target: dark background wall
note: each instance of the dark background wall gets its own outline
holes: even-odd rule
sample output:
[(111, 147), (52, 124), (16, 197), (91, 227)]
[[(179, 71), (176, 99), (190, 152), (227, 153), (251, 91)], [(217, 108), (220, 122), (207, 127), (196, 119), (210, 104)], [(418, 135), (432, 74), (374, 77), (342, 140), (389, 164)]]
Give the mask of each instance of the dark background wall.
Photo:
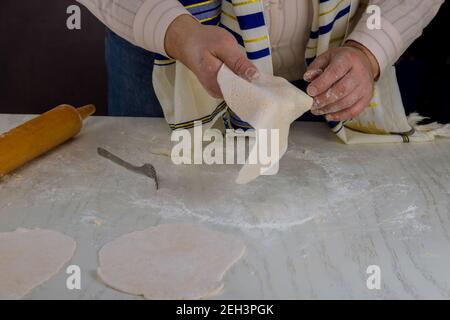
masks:
[(447, 0), (441, 8), (437, 16), (425, 30), (423, 36), (417, 40), (407, 51), (396, 65), (399, 82), (402, 93), (403, 101), (406, 109), (411, 111), (418, 110), (422, 115), (430, 117), (432, 120), (439, 121), (443, 123), (450, 123), (450, 100), (449, 96), (450, 86), (450, 52), (448, 44), (450, 25), (450, 1)]
[(104, 61), (104, 27), (86, 9), (82, 8), (82, 23), (81, 30), (69, 31), (66, 26), (67, 14), (67, 7), (77, 2), (65, 0), (28, 0), (24, 1), (10, 0), (0, 0), (0, 113), (41, 113), (61, 103), (67, 103), (79, 106), (89, 103), (96, 104), (99, 114), (105, 113), (107, 104), (106, 69)]
[[(67, 103), (79, 106), (89, 103), (97, 104), (99, 114), (106, 114), (107, 101), (106, 70), (104, 60), (104, 26), (100, 23), (86, 10), (82, 7), (82, 30), (71, 31), (66, 28), (66, 7), (77, 2), (65, 0), (0, 0), (0, 113), (41, 113), (58, 104)], [(424, 36), (417, 41), (400, 60), (397, 66), (398, 75), (405, 106), (408, 110), (419, 110), (421, 114), (431, 117), (442, 122), (450, 122), (450, 105), (448, 95), (450, 88), (450, 55), (446, 47), (450, 26), (449, 4), (447, 0), (438, 16), (424, 32)]]

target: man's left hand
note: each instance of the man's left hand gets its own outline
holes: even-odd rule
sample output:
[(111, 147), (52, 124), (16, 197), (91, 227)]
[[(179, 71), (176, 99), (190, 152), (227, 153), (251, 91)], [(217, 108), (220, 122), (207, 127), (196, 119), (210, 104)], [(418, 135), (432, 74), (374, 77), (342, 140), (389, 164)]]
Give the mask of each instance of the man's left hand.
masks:
[(316, 115), (326, 115), (327, 121), (342, 121), (352, 119), (361, 113), (370, 103), (373, 96), (374, 84), (375, 80), (379, 77), (379, 66), (376, 59), (370, 51), (360, 44), (349, 40), (343, 47), (335, 48), (329, 50), (318, 57), (308, 68), (304, 76), (305, 81), (311, 82), (307, 90), (308, 94), (314, 98), (314, 102), (311, 112)]

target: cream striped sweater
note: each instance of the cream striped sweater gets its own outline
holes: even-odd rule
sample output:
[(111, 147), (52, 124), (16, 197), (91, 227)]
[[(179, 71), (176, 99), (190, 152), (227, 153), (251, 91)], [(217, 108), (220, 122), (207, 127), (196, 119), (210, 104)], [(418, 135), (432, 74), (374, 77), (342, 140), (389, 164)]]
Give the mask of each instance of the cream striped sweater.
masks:
[[(367, 15), (355, 21), (351, 34), (348, 35), (348, 39), (355, 40), (370, 49), (377, 59), (383, 72), (390, 65), (394, 63), (413, 41), (421, 35), (423, 28), (433, 19), (444, 0), (365, 0), (361, 5), (366, 7), (368, 3), (377, 5), (381, 8), (382, 20), (382, 30), (368, 30), (366, 26)], [(165, 33), (169, 25), (177, 16), (188, 13), (178, 0), (78, 0), (112, 30), (132, 43), (151, 51), (165, 55), (164, 44)], [(266, 9), (265, 13), (270, 35), (272, 50), (272, 56), (275, 74), (291, 80), (301, 79), (304, 69), (304, 55), (311, 28), (312, 10), (312, 2), (307, 0), (264, 0)]]

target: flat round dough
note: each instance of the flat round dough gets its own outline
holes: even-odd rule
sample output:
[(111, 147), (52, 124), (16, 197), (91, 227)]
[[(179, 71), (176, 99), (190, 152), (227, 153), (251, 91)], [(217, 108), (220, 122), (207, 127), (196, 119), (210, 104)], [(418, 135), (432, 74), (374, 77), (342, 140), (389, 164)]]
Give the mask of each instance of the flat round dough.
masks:
[(58, 272), (72, 257), (75, 251), (76, 245), (75, 241), (69, 237), (55, 231), (34, 229), (36, 230), (19, 229), (14, 232), (0, 233), (0, 299), (18, 299), (24, 296), (37, 286), (48, 280)]
[(238, 239), (230, 235), (210, 230), (201, 226), (185, 224), (167, 224), (127, 234), (105, 245), (99, 252), (99, 265), (98, 273), (100, 277), (107, 285), (118, 290), (135, 295), (142, 295), (148, 299), (196, 299), (205, 298), (219, 293), (223, 287), (222, 279), (227, 270), (242, 257), (245, 251), (245, 245)]

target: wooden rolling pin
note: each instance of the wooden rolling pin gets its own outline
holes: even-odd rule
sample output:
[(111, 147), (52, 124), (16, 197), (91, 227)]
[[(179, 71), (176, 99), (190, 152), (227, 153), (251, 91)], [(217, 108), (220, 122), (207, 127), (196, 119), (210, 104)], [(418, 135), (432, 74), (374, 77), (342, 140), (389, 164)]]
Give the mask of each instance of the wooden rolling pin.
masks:
[(69, 105), (61, 105), (1, 135), (0, 136), (0, 177), (9, 173), (63, 143), (79, 133), (83, 125), (83, 120), (94, 113), (96, 109), (94, 105), (88, 105), (77, 109)]

